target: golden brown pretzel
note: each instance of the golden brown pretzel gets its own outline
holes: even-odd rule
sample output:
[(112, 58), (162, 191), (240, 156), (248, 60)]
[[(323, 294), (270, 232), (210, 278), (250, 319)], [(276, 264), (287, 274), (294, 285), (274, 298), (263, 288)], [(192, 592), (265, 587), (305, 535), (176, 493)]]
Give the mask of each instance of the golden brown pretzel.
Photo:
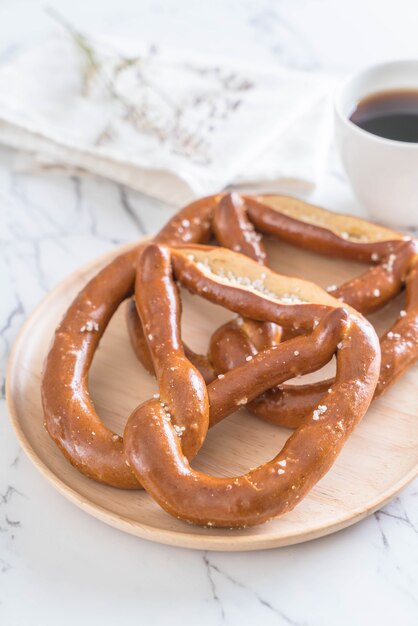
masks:
[[(42, 393), (48, 430), (72, 463), (86, 475), (115, 486), (133, 488), (141, 480), (150, 492), (166, 509), (180, 517), (200, 523), (236, 527), (259, 522), (292, 509), (330, 467), (348, 435), (367, 409), (378, 375), (380, 355), (378, 341), (370, 325), (356, 312), (344, 309), (333, 297), (314, 285), (301, 280), (281, 277), (245, 257), (221, 248), (198, 246), (171, 250), (154, 244), (142, 249), (134, 249), (117, 258), (89, 283), (72, 304), (56, 333), (43, 376)], [(270, 387), (297, 375), (312, 371), (329, 360), (337, 349), (338, 379), (326, 396), (326, 400), (307, 416), (306, 422), (274, 460), (236, 480), (216, 479), (192, 472), (186, 461), (200, 448), (210, 421), (212, 425)], [(98, 341), (119, 302), (131, 292), (138, 256), (142, 267), (136, 274), (138, 302), (162, 395), (137, 408), (127, 426), (125, 448), (120, 437), (110, 432), (100, 421), (89, 398), (86, 383), (88, 371)], [(243, 366), (216, 379), (207, 388), (199, 373), (186, 358), (181, 344), (178, 293), (171, 274), (171, 259), (175, 275), (187, 288), (260, 322), (270, 322), (288, 327), (297, 319), (299, 326), (310, 336), (298, 336), (257, 355)], [(170, 466), (184, 475), (179, 488), (185, 497), (181, 509), (173, 508), (173, 475), (166, 474)], [(347, 341), (356, 355), (355, 367), (337, 346)], [(160, 447), (162, 456), (159, 466), (148, 464)], [(167, 481), (156, 490), (156, 481), (164, 475)], [(141, 434), (147, 424), (150, 429), (145, 439)], [(184, 483), (184, 479), (195, 483), (194, 489)], [(289, 303), (289, 293), (294, 296), (295, 303)], [(247, 286), (242, 286), (242, 277), (247, 279)], [(219, 497), (214, 510), (215, 494)], [(146, 450), (143, 457), (141, 441)], [(228, 275), (221, 277), (227, 267)]]
[[(374, 264), (366, 272), (341, 286), (331, 286), (332, 293), (364, 314), (378, 310), (393, 298), (406, 283), (407, 304), (399, 319), (382, 338), (382, 369), (376, 395), (381, 395), (418, 357), (418, 343), (414, 340), (418, 335), (417, 302), (410, 294), (418, 280), (418, 275), (413, 269), (417, 260), (418, 248), (416, 240), (405, 237), (394, 231), (351, 216), (336, 214), (293, 198), (267, 195), (254, 197), (226, 194), (209, 198), (204, 217), (208, 229), (207, 238), (210, 227), (220, 244), (244, 253), (265, 266), (266, 256), (260, 234), (254, 231), (254, 224), (260, 232), (278, 237), (292, 244), (333, 257), (340, 257)], [(196, 355), (185, 346), (186, 353), (202, 373), (207, 383), (218, 374), (242, 364), (247, 356), (274, 345), (295, 333), (299, 329), (288, 329), (283, 337), (278, 325), (261, 324), (239, 317), (217, 330), (211, 340), (208, 356)], [(270, 421), (289, 427), (295, 427), (328, 386), (329, 381), (312, 385), (268, 390), (248, 407), (255, 414)], [(135, 351), (142, 362), (152, 372), (152, 362), (133, 303), (129, 314), (128, 325)], [(155, 239), (168, 241), (180, 224), (184, 224), (183, 213), (194, 216), (205, 207), (204, 198), (199, 205), (191, 205), (173, 219)]]
[[(140, 488), (138, 482), (127, 464), (121, 437), (114, 433), (103, 424), (96, 412), (87, 388), (88, 372), (96, 349), (109, 321), (120, 304), (133, 293), (137, 259), (143, 246), (137, 246), (116, 258), (97, 274), (76, 297), (56, 330), (53, 342), (45, 363), (42, 379), (41, 392), (44, 411), (45, 425), (50, 435), (73, 465), (88, 476), (98, 481), (120, 488)], [(218, 199), (214, 197), (194, 203), (188, 207), (160, 233), (160, 240), (174, 243), (206, 240), (210, 235), (211, 218)], [(214, 421), (221, 419), (222, 407), (215, 404)], [(266, 381), (259, 393), (269, 388)], [(331, 358), (332, 352), (322, 364)]]
[[(192, 246), (169, 249), (152, 243), (141, 253), (136, 279), (136, 301), (146, 335), (160, 389), (159, 397), (147, 401), (134, 410), (125, 427), (124, 443), (130, 466), (147, 491), (165, 510), (181, 519), (205, 526), (236, 527), (258, 524), (292, 509), (330, 468), (352, 430), (365, 413), (372, 398), (380, 367), (379, 342), (370, 324), (354, 310), (342, 308), (340, 303), (310, 283), (278, 275), (243, 256), (222, 248)], [(337, 376), (318, 405), (309, 412), (302, 423), (275, 458), (241, 476), (233, 478), (216, 478), (191, 469), (188, 460), (200, 445), (209, 423), (209, 408), (217, 405), (224, 389), (228, 411), (246, 403), (259, 392), (260, 384), (270, 386), (279, 378), (286, 379), (313, 368), (311, 361), (322, 348), (312, 349), (324, 331), (333, 334), (333, 349), (337, 354)], [(178, 280), (194, 293), (243, 315), (261, 322), (269, 321), (285, 327), (292, 326), (295, 320), (306, 332), (311, 331), (317, 319), (317, 326), (310, 336), (298, 336), (248, 359), (247, 363), (211, 383), (206, 394), (206, 385), (183, 351), (180, 330), (180, 305), (174, 279)], [(294, 295), (297, 303), (289, 303), (289, 294)]]
[[(418, 251), (417, 241), (385, 228), (357, 218), (335, 214), (295, 199), (277, 196), (260, 196), (256, 198), (245, 197), (248, 215), (260, 231), (276, 236), (292, 244), (331, 256), (369, 262), (375, 264), (368, 271), (339, 287), (333, 286), (329, 289), (333, 295), (363, 313), (373, 312), (385, 305), (406, 285), (406, 305), (393, 325), (381, 338), (382, 366), (374, 397), (381, 395), (418, 357), (418, 275), (416, 267)], [(329, 380), (321, 383), (299, 386), (286, 386), (271, 390), (256, 399), (248, 408), (255, 414), (267, 420), (287, 427), (296, 428), (306, 413), (318, 400), (330, 384)], [(229, 361), (229, 366), (235, 367), (246, 354)], [(221, 369), (222, 363), (218, 360), (216, 366)]]

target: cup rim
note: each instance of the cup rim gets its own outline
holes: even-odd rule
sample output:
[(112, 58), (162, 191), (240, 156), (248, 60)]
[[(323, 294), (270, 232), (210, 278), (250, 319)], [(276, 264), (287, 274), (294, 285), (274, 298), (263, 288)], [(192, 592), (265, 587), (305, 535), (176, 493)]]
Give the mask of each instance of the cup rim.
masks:
[(418, 65), (418, 57), (416, 58), (402, 59), (376, 63), (364, 67), (349, 74), (337, 87), (334, 94), (334, 109), (335, 113), (341, 122), (352, 132), (370, 141), (374, 141), (383, 145), (397, 147), (401, 147), (406, 150), (418, 150), (418, 142), (406, 142), (387, 138), (376, 135), (359, 127), (351, 121), (347, 115), (343, 112), (341, 104), (341, 98), (342, 94), (348, 85), (363, 75), (380, 68), (384, 68), (396, 65)]

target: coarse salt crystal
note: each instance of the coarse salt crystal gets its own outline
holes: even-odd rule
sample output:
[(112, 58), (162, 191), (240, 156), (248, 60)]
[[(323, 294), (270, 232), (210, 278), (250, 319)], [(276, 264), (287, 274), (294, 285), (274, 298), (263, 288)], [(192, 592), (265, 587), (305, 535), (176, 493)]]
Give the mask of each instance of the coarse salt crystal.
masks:
[(319, 420), (320, 416), (326, 412), (327, 410), (327, 406), (325, 405), (318, 405), (318, 408), (313, 411), (312, 419), (315, 421)]
[(84, 325), (80, 328), (80, 332), (86, 332), (99, 331), (99, 325), (97, 322), (89, 320), (90, 321), (87, 321), (85, 325)]
[(389, 272), (392, 272), (394, 267), (394, 264), (396, 259), (396, 255), (392, 253), (391, 253), (388, 258), (387, 262), (386, 263), (383, 267)]
[(175, 425), (173, 426), (175, 431), (179, 437), (183, 437), (182, 436), (185, 430), (185, 426), (179, 426)]

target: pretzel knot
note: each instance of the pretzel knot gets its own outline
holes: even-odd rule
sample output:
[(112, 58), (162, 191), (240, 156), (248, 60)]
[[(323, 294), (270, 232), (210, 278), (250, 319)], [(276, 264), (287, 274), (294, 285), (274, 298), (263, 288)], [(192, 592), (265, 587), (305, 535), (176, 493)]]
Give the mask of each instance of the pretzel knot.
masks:
[[(370, 324), (359, 314), (312, 283), (280, 276), (245, 256), (225, 249), (194, 245), (173, 247), (153, 244), (135, 248), (118, 257), (88, 283), (71, 305), (58, 328), (46, 362), (42, 380), (42, 396), (47, 430), (72, 464), (89, 477), (119, 488), (137, 488), (141, 485), (169, 512), (182, 519), (205, 525), (239, 527), (259, 523), (292, 509), (331, 466), (349, 434), (368, 408), (378, 378), (380, 359), (378, 340)], [(296, 376), (315, 371), (329, 361), (336, 351), (338, 358), (336, 379), (276, 457), (264, 465), (236, 478), (215, 478), (192, 470), (189, 463), (204, 441), (207, 429), (272, 387)], [(88, 371), (101, 336), (120, 303), (131, 294), (134, 286), (137, 305), (149, 350), (160, 388), (160, 395), (137, 408), (128, 420), (123, 439), (106, 428), (95, 411), (87, 389)], [(181, 340), (179, 295), (176, 280), (190, 290), (260, 324), (273, 324), (289, 331), (296, 328), (304, 333), (260, 351), (243, 364), (220, 376), (207, 385), (199, 371), (186, 355)]]
[[(255, 197), (244, 197), (247, 216), (260, 232), (274, 236), (293, 245), (327, 256), (373, 264), (367, 271), (339, 286), (331, 284), (327, 289), (339, 300), (350, 305), (363, 314), (375, 312), (387, 304), (405, 287), (406, 295), (406, 304), (396, 320), (380, 339), (382, 357), (380, 374), (374, 397), (378, 397), (387, 390), (418, 357), (418, 242), (414, 239), (387, 228), (350, 216), (337, 214), (293, 198), (267, 195)], [(280, 386), (261, 395), (249, 407), (254, 414), (278, 425), (295, 428), (300, 424), (307, 412), (317, 403), (332, 381), (328, 380), (322, 382), (297, 386)], [(221, 328), (211, 341), (212, 351), (210, 355), (216, 368), (222, 371), (235, 366), (246, 356), (243, 342), (236, 344), (234, 358), (227, 359), (221, 347), (225, 330)]]
[[(264, 266), (268, 263), (261, 234), (273, 236), (294, 245), (323, 255), (373, 264), (366, 272), (340, 286), (330, 284), (329, 291), (337, 298), (364, 314), (372, 313), (383, 307), (406, 286), (406, 305), (395, 322), (381, 338), (382, 363), (380, 376), (375, 392), (375, 398), (385, 392), (418, 357), (418, 244), (416, 240), (384, 227), (348, 215), (339, 215), (296, 199), (284, 196), (264, 195), (253, 197), (234, 194), (220, 194), (193, 203), (174, 216), (156, 237), (154, 241), (170, 244), (206, 241), (212, 236), (222, 245), (245, 254)], [(243, 363), (247, 357), (289, 338), (301, 330), (296, 328), (285, 330), (273, 323), (263, 323), (240, 317), (222, 326), (213, 334), (207, 355), (197, 355), (185, 345), (186, 354), (202, 374), (207, 382)], [(309, 410), (314, 407), (330, 385), (330, 380), (314, 384), (291, 386), (282, 385), (268, 390), (249, 404), (248, 408), (254, 414), (272, 423), (295, 429)], [(133, 347), (140, 361), (149, 371), (154, 372), (152, 361), (136, 309), (135, 303), (131, 302), (128, 312), (128, 326)]]
[[(167, 511), (180, 519), (206, 526), (241, 527), (260, 523), (291, 510), (330, 468), (352, 430), (365, 413), (371, 401), (379, 373), (380, 353), (378, 340), (370, 324), (354, 310), (343, 308), (339, 302), (311, 283), (282, 276), (260, 266), (248, 258), (225, 249), (194, 246), (171, 248), (151, 243), (142, 253), (139, 260), (135, 289), (137, 306), (146, 335), (160, 390), (159, 398), (153, 398), (139, 406), (129, 417), (124, 434), (124, 445), (130, 467), (147, 492)], [(209, 426), (258, 396), (261, 391), (295, 376), (312, 371), (330, 359), (335, 351), (337, 355), (337, 371), (335, 380), (314, 409), (310, 412), (275, 458), (237, 478), (217, 478), (192, 469), (189, 461), (201, 446)], [(175, 279), (192, 292), (242, 315), (263, 322), (271, 322), (290, 329), (295, 323), (307, 333), (265, 350), (206, 386), (203, 378), (185, 355), (181, 342), (179, 297)], [(258, 286), (263, 269), (263, 290)], [(290, 293), (296, 303), (288, 304)], [(224, 267), (229, 269), (230, 275), (225, 277)]]

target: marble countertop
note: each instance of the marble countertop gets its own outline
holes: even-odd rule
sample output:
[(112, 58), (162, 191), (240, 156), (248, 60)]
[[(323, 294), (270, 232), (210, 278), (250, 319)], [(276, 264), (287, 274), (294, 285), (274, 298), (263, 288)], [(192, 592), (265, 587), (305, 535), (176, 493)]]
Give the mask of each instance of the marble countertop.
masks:
[[(352, 527), (328, 537), (302, 545), (254, 553), (210, 553), (166, 547), (126, 535), (95, 520), (59, 495), (30, 464), (18, 445), (8, 420), (4, 394), (4, 378), (8, 352), (23, 322), (43, 296), (71, 271), (90, 259), (140, 235), (153, 233), (165, 222), (173, 209), (114, 183), (95, 178), (28, 172), (20, 155), (2, 147), (0, 151), (0, 273), (3, 289), (0, 304), (1, 411), (0, 430), (0, 623), (5, 626), (136, 623), (147, 624), (243, 624), (314, 626), (372, 624), (410, 626), (418, 623), (418, 483), (412, 484), (385, 508)], [(192, 50), (209, 51), (215, 46), (222, 53), (274, 66), (279, 63), (307, 69), (346, 72), (363, 64), (389, 58), (417, 56), (416, 28), (418, 5), (407, 0), (398, 0), (395, 13), (392, 1), (356, 0), (344, 5), (328, 0), (269, 0), (198, 3), (191, 0), (92, 1), (64, 0), (51, 3), (80, 26), (138, 36), (149, 42), (163, 39), (172, 45)], [(40, 1), (4, 0), (0, 5), (0, 63), (18, 50), (43, 37), (52, 28)], [(313, 199), (337, 210), (363, 213), (353, 197), (335, 158), (331, 156), (327, 172)]]

